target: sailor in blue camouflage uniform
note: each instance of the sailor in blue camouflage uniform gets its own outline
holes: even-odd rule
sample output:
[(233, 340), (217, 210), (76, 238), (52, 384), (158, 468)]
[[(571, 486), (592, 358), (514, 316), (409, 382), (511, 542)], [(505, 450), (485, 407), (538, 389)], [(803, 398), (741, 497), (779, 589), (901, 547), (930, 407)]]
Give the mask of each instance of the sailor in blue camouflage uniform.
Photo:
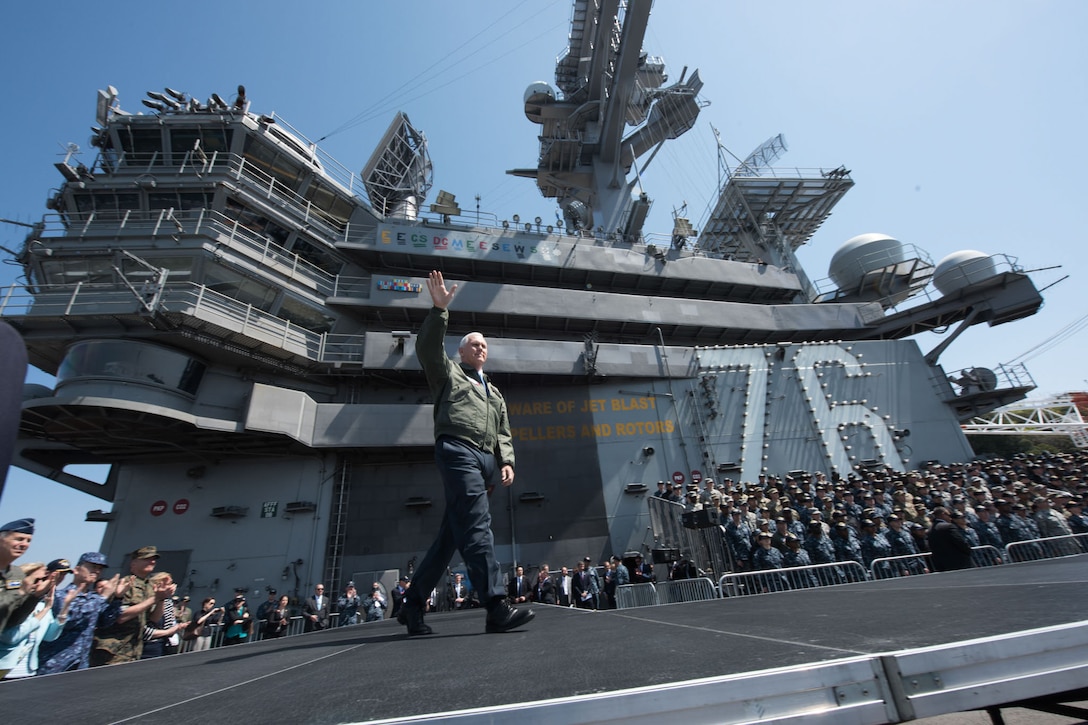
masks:
[[(783, 567), (787, 569), (810, 566), (812, 562), (808, 554), (801, 545), (801, 539), (791, 532), (786, 535), (787, 550), (783, 555)], [(791, 588), (795, 589), (808, 588), (814, 588), (820, 585), (812, 569), (798, 571), (787, 571), (786, 576)]]
[[(888, 517), (888, 529), (884, 532), (884, 536), (891, 548), (891, 556), (895, 557), (915, 555), (919, 553), (913, 537), (908, 530), (904, 529), (902, 517), (894, 513)], [(928, 569), (920, 557), (913, 559), (901, 559), (894, 563), (900, 576), (915, 575), (928, 573)]]
[(90, 654), (96, 627), (107, 627), (115, 623), (121, 612), (121, 599), (127, 586), (117, 576), (103, 582), (101, 594), (96, 587), (102, 571), (107, 567), (107, 559), (101, 552), (87, 552), (82, 555), (73, 571), (74, 577), (73, 582), (56, 590), (53, 603), (53, 611), (59, 622), (67, 594), (77, 588), (80, 592), (68, 605), (67, 617), (59, 637), (52, 641), (42, 641), (39, 646), (37, 675), (50, 674), (89, 667)]
[(873, 492), (873, 501), (872, 506), (881, 519), (885, 519), (893, 512), (893, 508), (890, 502), (886, 500), (884, 491), (877, 487)]
[(787, 524), (787, 530), (797, 536), (800, 541), (806, 535), (807, 521), (807, 515), (810, 509), (805, 506), (806, 518), (803, 522), (800, 515), (795, 509), (791, 508), (784, 509), (782, 514)]
[[(813, 520), (809, 522), (808, 533), (803, 542), (803, 546), (813, 564), (828, 564), (836, 561), (834, 544), (825, 532), (821, 522)], [(837, 567), (828, 567), (815, 570), (815, 576), (822, 585), (840, 584), (845, 582), (845, 577), (841, 569)]]
[(891, 557), (891, 547), (885, 537), (878, 529), (876, 522), (871, 519), (865, 519), (862, 523), (862, 531), (859, 542), (862, 558), (866, 568), (870, 569), (875, 579), (883, 579), (895, 577), (896, 573), (890, 562), (880, 562), (873, 568), (874, 560)]
[[(1078, 499), (1070, 500), (1066, 505), (1066, 509), (1068, 513), (1067, 520), (1071, 530), (1075, 534), (1088, 534), (1088, 517), (1083, 512), (1083, 506), (1082, 501)], [(1082, 537), (1076, 541), (1082, 551), (1088, 551), (1088, 537)]]
[(971, 526), (964, 511), (954, 510), (951, 515), (954, 523), (963, 522), (963, 535), (966, 542), (968, 543), (972, 550), (970, 555), (973, 566), (982, 566), (988, 563), (989, 555), (977, 549), (981, 546), (981, 541), (976, 529)]
[(731, 554), (736, 571), (744, 571), (750, 569), (752, 548), (751, 541), (752, 532), (744, 518), (742, 510), (734, 509), (731, 513), (730, 520), (725, 527), (725, 538)]
[(975, 509), (976, 517), (976, 523), (970, 524), (977, 534), (981, 546), (991, 546), (1000, 551), (1004, 545), (1002, 538), (997, 526), (992, 519), (990, 509), (984, 506), (980, 506)]
[(1068, 513), (1068, 521), (1071, 531), (1075, 534), (1083, 534), (1088, 533), (1088, 517), (1083, 512), (1083, 503), (1078, 499), (1073, 499), (1066, 506)]
[[(1036, 538), (1027, 524), (1027, 520), (1013, 513), (1013, 503), (1006, 499), (999, 499), (994, 501), (999, 513), (996, 522), (997, 527), (1005, 546), (1019, 542), (1029, 541)], [(1014, 547), (1011, 560), (1016, 561), (1036, 560), (1042, 558), (1042, 550), (1035, 544)]]
[(784, 577), (778, 573), (769, 573), (781, 569), (783, 564), (783, 558), (781, 553), (771, 545), (771, 534), (767, 532), (761, 532), (757, 535), (758, 547), (752, 555), (753, 570), (769, 572), (759, 576), (759, 589), (764, 592), (781, 591), (788, 589), (788, 585)]
[[(864, 564), (859, 543), (853, 537), (851, 527), (844, 522), (840, 521), (833, 528), (832, 542), (834, 546), (836, 562), (855, 562), (864, 569)], [(848, 581), (860, 581), (868, 578), (864, 575), (859, 575), (854, 566), (843, 569)]]

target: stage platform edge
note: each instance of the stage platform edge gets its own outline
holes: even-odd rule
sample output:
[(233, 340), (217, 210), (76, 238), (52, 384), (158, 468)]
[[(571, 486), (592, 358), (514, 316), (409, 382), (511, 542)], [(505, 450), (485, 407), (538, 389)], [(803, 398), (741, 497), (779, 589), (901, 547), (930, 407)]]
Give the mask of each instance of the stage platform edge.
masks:
[(838, 725), (880, 725), (969, 710), (975, 710), (1079, 690), (1088, 682), (1088, 622), (1079, 622), (924, 648), (653, 686), (599, 694), (590, 698), (585, 695), (393, 719), (361, 721), (373, 725), (391, 725), (399, 723), (452, 723), (468, 725), (514, 721), (526, 725), (562, 722), (658, 724), (662, 722), (737, 724), (834, 723)]

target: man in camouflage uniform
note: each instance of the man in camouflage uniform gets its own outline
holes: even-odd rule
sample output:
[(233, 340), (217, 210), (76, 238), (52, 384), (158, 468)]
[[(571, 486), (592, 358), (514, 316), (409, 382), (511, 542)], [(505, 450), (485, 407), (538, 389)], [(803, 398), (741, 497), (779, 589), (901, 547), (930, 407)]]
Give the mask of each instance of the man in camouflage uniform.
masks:
[(156, 546), (145, 546), (133, 552), (130, 559), (129, 586), (122, 601), (122, 611), (113, 625), (96, 631), (90, 661), (92, 667), (139, 660), (142, 654), (144, 629), (148, 620), (157, 621), (162, 615), (163, 600), (173, 594), (169, 586), (155, 587), (149, 579), (159, 558)]
[(890, 558), (893, 550), (882, 532), (878, 530), (878, 523), (869, 518), (862, 520), (862, 533), (859, 540), (859, 544), (864, 565), (871, 570), (872, 575), (877, 579), (884, 579), (896, 576), (896, 572), (888, 561), (880, 562), (873, 566), (875, 560)]
[[(888, 518), (888, 529), (883, 533), (891, 548), (891, 556), (895, 557), (908, 556), (919, 553), (914, 538), (908, 530), (904, 529), (902, 517), (893, 513)], [(912, 559), (901, 559), (895, 563), (900, 576), (924, 574), (928, 572), (928, 568), (920, 557)]]
[[(787, 550), (783, 555), (783, 568), (787, 569), (810, 566), (812, 562), (806, 550), (801, 547), (801, 539), (791, 532), (786, 535)], [(803, 570), (805, 571), (787, 572), (788, 580), (792, 589), (813, 588), (820, 586), (812, 570)]]
[(730, 551), (735, 571), (745, 571), (749, 569), (752, 550), (751, 538), (752, 532), (744, 516), (744, 512), (735, 508), (731, 513), (729, 522), (725, 527), (725, 538)]
[[(835, 551), (836, 560), (842, 562), (855, 562), (864, 568), (864, 564), (859, 543), (853, 536), (853, 530), (845, 522), (839, 521), (833, 528), (834, 535), (832, 541)], [(847, 581), (860, 581), (868, 578), (865, 574), (858, 573), (854, 567), (845, 570)]]
[(36, 582), (24, 582), (22, 569), (12, 563), (26, 552), (33, 537), (35, 519), (25, 518), (11, 522), (0, 527), (0, 630), (19, 625), (30, 616), (51, 587), (54, 577), (47, 577)]

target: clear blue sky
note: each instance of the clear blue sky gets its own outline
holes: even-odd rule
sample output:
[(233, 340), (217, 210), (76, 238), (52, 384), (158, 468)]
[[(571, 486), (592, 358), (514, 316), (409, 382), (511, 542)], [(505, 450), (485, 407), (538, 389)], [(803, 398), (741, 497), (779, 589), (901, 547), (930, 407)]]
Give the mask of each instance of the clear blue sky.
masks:
[[(925, 250), (934, 262), (961, 248), (1013, 255), (1028, 270), (1062, 266), (1032, 275), (1040, 288), (1050, 285), (1043, 311), (1026, 321), (968, 331), (941, 358), (946, 370), (1008, 362), (1083, 320), (1087, 232), (1081, 214), (1088, 149), (1083, 137), (1088, 108), (1088, 4), (1079, 0), (769, 1), (657, 1), (644, 48), (665, 58), (671, 79), (699, 68), (708, 104), (692, 132), (663, 149), (642, 179), (655, 205), (646, 230), (669, 232), (671, 210), (686, 202), (697, 229), (717, 191), (717, 154), (711, 123), (729, 152), (742, 157), (775, 133), (784, 133), (790, 148), (779, 165), (851, 169), (856, 185), (800, 257), (812, 278), (826, 278), (828, 260), (843, 241), (863, 232), (883, 232)], [(33, 223), (44, 213), (44, 200), (62, 179), (53, 167), (69, 141), (81, 146), (88, 165), (96, 89), (114, 85), (126, 110), (139, 112), (145, 91), (171, 87), (204, 99), (214, 91), (227, 98), (243, 83), (256, 113), (274, 112), (314, 141), (355, 172), (362, 167), (395, 111), (402, 109), (429, 138), (437, 189), (454, 192), (464, 210), (472, 210), (478, 193), (484, 212), (555, 219), (554, 206), (539, 196), (532, 181), (505, 176), (506, 169), (536, 165), (536, 129), (522, 114), (522, 92), (532, 80), (554, 81), (554, 61), (565, 47), (571, 4), (565, 0), (432, 2), (189, 2), (179, 6), (124, 0), (103, 5), (80, 3), (17, 3), (6, 9), (0, 56), (4, 79), (0, 102), (7, 145), (0, 187), (0, 217)], [(72, 557), (99, 544), (104, 526), (83, 522), (85, 511), (110, 505), (13, 469), (0, 508), (0, 523), (20, 516), (37, 516), (40, 528), (27, 560)], [(1088, 389), (1082, 331), (1026, 361), (1042, 395)], [(24, 230), (0, 224), (0, 245), (18, 250)], [(0, 287), (16, 282), (19, 268), (0, 264)], [(942, 339), (929, 334), (918, 342), (927, 351)]]

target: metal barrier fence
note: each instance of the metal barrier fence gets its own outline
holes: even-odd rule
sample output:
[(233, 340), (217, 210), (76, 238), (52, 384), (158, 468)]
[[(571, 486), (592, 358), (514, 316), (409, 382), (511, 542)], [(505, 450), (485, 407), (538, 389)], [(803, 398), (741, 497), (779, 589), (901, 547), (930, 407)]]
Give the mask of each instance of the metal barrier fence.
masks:
[(1073, 534), (1011, 543), (1006, 546), (1007, 558), (1010, 563), (1014, 563), (1067, 556), (1088, 552), (1088, 534)]
[(709, 600), (719, 598), (719, 594), (712, 580), (704, 577), (655, 583), (658, 599), (661, 604)]
[(659, 605), (656, 587), (653, 583), (634, 584), (617, 586), (616, 591), (616, 601), (617, 609), (624, 609)]
[(825, 587), (864, 581), (868, 580), (868, 575), (864, 567), (856, 562), (838, 562), (797, 567), (728, 574), (721, 577), (719, 581), (719, 588), (723, 597), (756, 595), (789, 590)]
[[(288, 627), (281, 637), (287, 637), (302, 634), (305, 630), (305, 620), (301, 615), (289, 617)], [(246, 638), (238, 644), (244, 644), (259, 641), (265, 638), (264, 633), (265, 620), (254, 620), (252, 629)], [(211, 632), (210, 648), (217, 648), (222, 646), (226, 628), (222, 623), (208, 625)], [(195, 644), (195, 640), (183, 640), (179, 646), (178, 653), (190, 652)], [(332, 629), (338, 626), (339, 613), (330, 613), (328, 628)], [(359, 624), (363, 623), (361, 618)]]
[(883, 557), (875, 559), (869, 565), (869, 576), (874, 580), (878, 580), (925, 574), (930, 572), (932, 568), (930, 564), (931, 556), (930, 552), (923, 552), (916, 555), (905, 555), (890, 557)]
[[(872, 579), (878, 580), (931, 573), (932, 569), (931, 562), (932, 556), (930, 552), (922, 552), (915, 555), (905, 555), (893, 557), (884, 557), (875, 559), (870, 563), (869, 574)], [(1004, 557), (1001, 551), (995, 547), (987, 545), (972, 547), (971, 556), (972, 566), (976, 568), (1004, 564)]]
[(617, 586), (616, 591), (616, 609), (624, 609), (675, 603), (712, 600), (720, 597), (712, 579), (704, 577), (698, 578)]

